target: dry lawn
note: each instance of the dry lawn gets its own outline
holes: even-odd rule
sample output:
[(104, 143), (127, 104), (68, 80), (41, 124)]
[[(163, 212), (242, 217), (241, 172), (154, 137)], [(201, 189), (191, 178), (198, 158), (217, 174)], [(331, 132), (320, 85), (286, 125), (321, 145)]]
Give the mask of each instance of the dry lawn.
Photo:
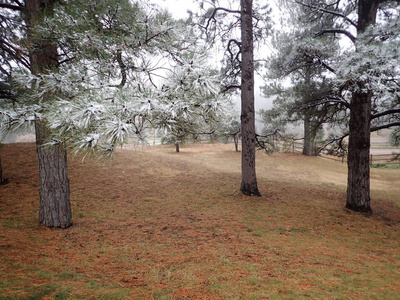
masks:
[(0, 299), (400, 299), (400, 169), (372, 169), (372, 202), (374, 213), (368, 216), (344, 210), (346, 183), (346, 165), (321, 158), (310, 158), (297, 154), (279, 153), (269, 156), (259, 151), (257, 161), (259, 187), (263, 198), (246, 198), (238, 191), (240, 184), (240, 153), (235, 153), (233, 145), (189, 145), (182, 147), (182, 153), (173, 153), (174, 146), (160, 146), (144, 149), (121, 149), (114, 160), (99, 163), (70, 156), (69, 167), (74, 226), (65, 230), (44, 228), (38, 224), (38, 179), (34, 144), (8, 144), (0, 149), (4, 172), (10, 183), (0, 186)]

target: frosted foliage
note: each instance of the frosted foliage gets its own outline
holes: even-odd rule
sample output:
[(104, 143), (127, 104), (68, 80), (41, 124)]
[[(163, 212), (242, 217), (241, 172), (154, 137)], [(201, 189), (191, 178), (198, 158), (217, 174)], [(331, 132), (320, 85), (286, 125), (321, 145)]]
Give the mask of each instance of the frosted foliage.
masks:
[(159, 103), (160, 110), (155, 113), (154, 124), (159, 128), (164, 129), (164, 134), (176, 142), (182, 141), (189, 135), (195, 136), (201, 132), (206, 133), (210, 133), (214, 131), (220, 117), (225, 114), (225, 107), (228, 102), (220, 93), (221, 79), (219, 75), (213, 75), (214, 71), (208, 66), (205, 57), (199, 57), (198, 60), (188, 60), (174, 69), (173, 74), (165, 83), (162, 88), (162, 96)]
[(396, 19), (384, 25), (371, 26), (364, 34), (358, 37), (356, 43), (357, 51), (347, 52), (343, 55), (340, 63), (338, 66), (338, 79), (339, 83), (349, 82), (355, 84), (350, 86), (353, 91), (361, 88), (356, 83), (361, 81), (365, 84), (364, 89), (368, 90), (372, 90), (376, 93), (383, 94), (387, 91), (393, 92), (398, 86), (396, 82), (400, 76), (400, 19)]
[(0, 141), (5, 138), (8, 133), (12, 132), (17, 133), (21, 133), (25, 132), (31, 128), (34, 124), (34, 122), (37, 118), (41, 118), (43, 109), (40, 105), (32, 105), (31, 106), (22, 108), (16, 107), (9, 107), (5, 106), (0, 112), (0, 118), (1, 122), (0, 127)]
[(76, 151), (99, 151), (105, 154), (111, 154), (116, 146), (125, 143), (129, 137), (135, 136), (143, 140), (150, 127), (163, 128), (167, 132), (181, 135), (183, 131), (194, 133), (204, 129), (205, 122), (215, 120), (224, 113), (224, 105), (225, 100), (219, 93), (220, 77), (213, 74), (211, 68), (207, 66), (205, 57), (201, 57), (187, 61), (173, 69), (161, 88), (148, 84), (135, 85), (130, 83), (122, 89), (111, 85), (99, 84), (99, 80), (92, 80), (98, 76), (94, 71), (92, 76), (88, 76), (89, 80), (74, 82), (78, 69), (88, 69), (82, 65), (54, 74), (37, 76), (26, 74), (18, 78), (31, 90), (35, 98), (42, 99), (44, 95), (51, 93), (59, 95), (50, 102), (41, 102), (41, 105), (29, 106), (22, 106), (17, 110), (4, 111), (2, 115), (4, 124), (14, 125), (31, 123), (39, 116), (44, 117), (49, 123), (53, 133), (53, 139), (48, 143), (57, 143), (65, 140)]
[[(375, 24), (368, 27), (361, 33), (356, 33), (349, 20), (357, 20), (356, 2), (348, 2), (349, 6), (338, 16), (325, 13), (324, 17), (334, 17), (332, 25), (317, 21), (310, 24), (316, 26), (312, 33), (313, 37), (301, 35), (301, 31), (292, 37), (288, 34), (280, 36), (276, 43), (280, 54), (271, 59), (269, 79), (290, 78), (292, 84), (289, 89), (284, 88), (278, 84), (272, 84), (265, 87), (266, 93), (277, 95), (274, 108), (265, 118), (273, 118), (280, 126), (286, 120), (292, 121), (297, 120), (304, 114), (317, 118), (322, 122), (324, 117), (328, 116), (327, 121), (334, 125), (339, 125), (343, 132), (348, 132), (349, 110), (354, 93), (362, 93), (371, 95), (371, 126), (372, 130), (394, 126), (400, 121), (398, 111), (400, 106), (400, 11), (398, 3), (387, 1), (380, 6)], [(333, 33), (352, 41), (351, 45), (337, 45)], [(305, 5), (307, 22), (310, 23), (310, 9)], [(317, 7), (328, 2), (309, 2)], [(337, 20), (344, 20), (342, 16), (350, 17), (344, 23)], [(304, 87), (307, 80), (310, 84), (308, 88)], [(320, 90), (315, 88), (321, 86)]]
[[(151, 94), (143, 94), (137, 90), (118, 90), (112, 91), (105, 89), (98, 89), (85, 94), (76, 98), (72, 101), (68, 101), (64, 100), (56, 101), (48, 111), (47, 118), (55, 134), (69, 141), (76, 151), (83, 150), (101, 151), (106, 150), (106, 153), (111, 154), (115, 146), (126, 142), (127, 138), (136, 135), (143, 138), (144, 128), (143, 120), (150, 121), (152, 107), (148, 104), (156, 101)], [(103, 97), (107, 94), (107, 98)]]
[(394, 114), (383, 114), (384, 111), (389, 111), (399, 107), (400, 91), (400, 18), (394, 18), (385, 22), (381, 22), (374, 26), (370, 26), (363, 34), (357, 37), (356, 45), (357, 51), (348, 52), (343, 55), (337, 69), (337, 86), (340, 88), (344, 87), (351, 92), (364, 92), (373, 91), (372, 104), (372, 113), (381, 113), (381, 117), (373, 119), (372, 126), (377, 126), (394, 122), (399, 120), (398, 115)]
[(61, 5), (56, 7), (54, 14), (45, 18), (44, 23), (33, 33), (43, 38), (50, 38), (58, 41), (58, 49), (61, 63), (57, 70), (35, 76), (29, 73), (14, 73), (14, 80), (24, 92), (17, 102), (12, 104), (2, 103), (0, 107), (1, 129), (3, 133), (29, 125), (38, 117), (47, 120), (52, 132), (52, 136), (48, 143), (64, 142), (75, 151), (95, 152), (108, 155), (113, 153), (115, 146), (125, 143), (131, 136), (143, 141), (150, 130), (156, 128), (175, 133), (183, 129), (192, 132), (202, 130), (223, 113), (223, 103), (228, 100), (220, 95), (220, 78), (207, 64), (207, 60), (204, 54), (208, 51), (198, 45), (191, 27), (182, 22), (173, 20), (167, 13), (160, 11), (146, 11), (141, 7), (126, 0), (110, 1), (70, 1), (67, 6)]

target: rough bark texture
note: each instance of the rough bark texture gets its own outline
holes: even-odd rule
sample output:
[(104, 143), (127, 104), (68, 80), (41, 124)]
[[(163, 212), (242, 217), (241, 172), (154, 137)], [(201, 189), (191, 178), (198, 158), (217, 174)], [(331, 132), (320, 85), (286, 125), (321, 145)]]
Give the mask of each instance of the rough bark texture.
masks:
[[(309, 116), (305, 115), (304, 118), (304, 133), (303, 152), (301, 152), (305, 155), (310, 156), (314, 155), (315, 151), (314, 146), (315, 134), (311, 133), (317, 131), (313, 130), (312, 130)], [(311, 84), (311, 73), (310, 68), (307, 68), (305, 72), (305, 82), (306, 86), (310, 86)], [(312, 102), (313, 100), (314, 99), (310, 98), (311, 93), (307, 92), (305, 96), (306, 98), (306, 102)], [(307, 62), (311, 65), (312, 61)]]
[(180, 151), (180, 146), (179, 142), (175, 142), (175, 148), (177, 153), (181, 152)]
[(352, 98), (350, 112), (349, 136), (348, 167), (347, 201), (346, 206), (348, 208), (356, 211), (369, 212), (371, 211), (370, 202), (370, 171), (369, 164), (370, 142), (370, 126), (371, 104), (371, 98), (372, 92), (367, 93), (353, 93)]
[[(45, 120), (38, 119), (35, 126), (36, 132), (36, 141), (38, 158), (40, 191), (40, 202), (39, 217), (40, 223), (48, 227), (55, 227), (66, 228), (72, 225), (71, 217), (70, 196), (69, 182), (67, 171), (67, 157), (66, 152), (62, 145), (48, 146), (43, 146), (50, 132)], [(33, 74), (44, 73), (57, 68), (57, 47), (51, 41), (38, 38), (32, 33), (32, 29), (40, 20), (41, 14), (51, 12), (54, 0), (26, 0), (26, 18), (28, 29), (28, 35), (30, 42), (30, 59), (31, 71)], [(51, 101), (52, 97), (50, 94), (46, 94), (42, 100), (45, 101)]]
[(3, 184), (7, 183), (6, 182), (5, 177), (4, 179), (2, 169), (1, 156), (0, 159), (0, 185)]
[(242, 175), (241, 192), (246, 195), (253, 196), (260, 196), (257, 184), (256, 176), (255, 155), (255, 123), (254, 100), (254, 70), (253, 47), (252, 3), (252, 0), (241, 0), (241, 34), (242, 40), (241, 49), (242, 55), (241, 70), (242, 74), (241, 83), (241, 121), (242, 143)]
[(304, 137), (303, 148), (303, 152), (302, 152), (304, 155), (311, 156), (313, 155), (312, 146), (311, 132), (309, 119), (306, 115), (306, 117), (304, 117)]
[[(348, 179), (346, 207), (356, 211), (371, 212), (370, 199), (370, 176), (369, 163), (370, 141), (370, 127), (371, 105), (372, 91), (361, 91), (365, 86), (365, 82), (357, 82), (360, 92), (353, 92), (350, 108), (349, 138), (348, 157)], [(358, 35), (362, 34), (368, 26), (375, 23), (378, 5), (383, 0), (358, 0), (358, 22), (357, 31)]]
[(3, 180), (2, 167), (1, 160), (1, 156), (0, 158), (0, 184)]
[(40, 200), (39, 219), (41, 224), (49, 227), (66, 228), (72, 225), (72, 220), (70, 201), (70, 192), (67, 168), (67, 155), (63, 145), (49, 146), (43, 146), (48, 135), (47, 126), (45, 121), (37, 120), (35, 125), (36, 135), (36, 140), (39, 170)]

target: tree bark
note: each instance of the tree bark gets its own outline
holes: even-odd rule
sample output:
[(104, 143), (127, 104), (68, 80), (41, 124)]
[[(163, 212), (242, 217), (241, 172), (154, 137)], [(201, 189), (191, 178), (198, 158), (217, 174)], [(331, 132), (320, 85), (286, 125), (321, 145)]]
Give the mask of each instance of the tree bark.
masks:
[[(41, 224), (48, 227), (53, 227), (66, 228), (72, 225), (71, 209), (70, 202), (70, 192), (67, 168), (67, 154), (62, 144), (48, 146), (44, 146), (50, 133), (46, 120), (41, 119), (37, 119), (35, 124), (36, 136), (36, 144), (38, 159), (40, 190), (40, 198), (39, 219)], [(32, 30), (38, 23), (42, 14), (51, 12), (53, 6), (54, 0), (26, 0), (26, 21), (28, 28), (28, 37), (31, 45), (29, 54), (31, 71), (34, 74), (46, 73), (56, 70), (58, 62), (57, 47), (52, 41), (35, 37)], [(52, 94), (46, 93), (43, 97), (42, 101), (52, 101)]]
[[(304, 122), (304, 133), (303, 152), (301, 152), (305, 155), (310, 156), (314, 155), (313, 143), (315, 138), (315, 133), (313, 136), (311, 125), (310, 118), (306, 113), (303, 118)], [(310, 67), (307, 67), (305, 73), (305, 85), (306, 85), (308, 89), (311, 85), (311, 72)], [(310, 99), (311, 92), (306, 91), (308, 92), (305, 93), (306, 101), (304, 102), (312, 102), (312, 96)], [(311, 65), (312, 64), (312, 60), (307, 62)]]
[[(372, 211), (370, 204), (370, 172), (369, 163), (370, 141), (370, 130), (371, 108), (372, 91), (365, 91), (365, 83), (360, 81), (358, 83), (358, 91), (354, 91), (352, 96), (350, 108), (348, 159), (348, 179), (346, 207), (355, 211), (368, 212)], [(376, 20), (377, 8), (381, 0), (358, 0), (358, 19), (357, 32), (358, 36), (363, 33), (368, 26), (374, 24)]]
[(5, 177), (4, 179), (2, 169), (1, 156), (0, 158), (0, 185), (5, 184), (6, 182)]
[(179, 142), (175, 142), (175, 148), (177, 153), (181, 152), (180, 151), (180, 146)]
[(236, 133), (233, 137), (235, 148), (235, 152), (239, 152), (238, 146), (239, 138), (237, 134)]
[(369, 165), (370, 143), (370, 129), (371, 99), (372, 93), (370, 90), (368, 93), (354, 92), (352, 96), (352, 100), (350, 106), (349, 142), (348, 149), (348, 175), (347, 196), (346, 207), (354, 211), (371, 212), (370, 199), (370, 169)]
[(62, 144), (51, 146), (44, 146), (46, 139), (49, 135), (47, 124), (42, 120), (37, 120), (35, 124), (36, 138), (39, 172), (40, 196), (40, 200), (39, 219), (41, 224), (48, 227), (66, 228), (72, 225), (72, 218), (70, 202), (70, 192), (67, 168), (67, 154)]
[(303, 148), (303, 152), (302, 152), (304, 155), (311, 156), (313, 155), (312, 144), (311, 131), (309, 118), (306, 115), (304, 118), (304, 135)]
[(255, 122), (254, 99), (254, 69), (253, 46), (252, 0), (241, 0), (241, 55), (242, 59), (241, 66), (241, 121), (242, 143), (242, 173), (241, 192), (246, 195), (251, 196), (260, 196), (257, 184), (255, 158)]

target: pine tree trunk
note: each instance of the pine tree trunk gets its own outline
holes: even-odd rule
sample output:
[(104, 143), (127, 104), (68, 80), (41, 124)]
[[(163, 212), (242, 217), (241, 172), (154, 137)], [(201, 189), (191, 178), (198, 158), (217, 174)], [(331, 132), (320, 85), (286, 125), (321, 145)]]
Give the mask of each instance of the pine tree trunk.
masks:
[(242, 175), (241, 192), (246, 195), (253, 196), (260, 196), (257, 184), (256, 176), (255, 153), (255, 122), (254, 99), (254, 70), (253, 47), (252, 2), (252, 0), (241, 0), (241, 35), (242, 39), (241, 52), (242, 56), (241, 69), (242, 74), (241, 85), (241, 121), (242, 143)]
[(48, 227), (66, 228), (72, 225), (72, 218), (70, 202), (70, 192), (67, 168), (67, 154), (62, 144), (52, 146), (44, 145), (48, 132), (47, 126), (44, 121), (37, 120), (35, 126), (36, 134), (36, 138), (39, 172), (40, 196), (40, 200), (39, 219), (41, 224)]
[[(370, 129), (371, 107), (372, 91), (365, 91), (365, 83), (361, 81), (357, 83), (359, 91), (353, 92), (350, 107), (349, 142), (348, 155), (348, 179), (346, 207), (354, 211), (371, 212), (370, 199), (370, 172), (369, 163), (370, 141)], [(378, 5), (383, 1), (377, 0), (360, 0), (358, 3), (358, 17), (357, 34), (361, 35), (369, 25), (375, 24)]]
[(304, 133), (303, 150), (303, 154), (308, 156), (312, 156), (313, 154), (311, 133), (310, 124), (309, 118), (306, 115), (304, 118)]
[(180, 146), (179, 142), (175, 142), (175, 148), (177, 153), (181, 152), (180, 151)]
[[(311, 124), (309, 116), (308, 117), (306, 113), (303, 118), (304, 120), (304, 130), (303, 153), (304, 155), (311, 156), (313, 155), (313, 137), (311, 129)], [(310, 68), (306, 68), (305, 79), (305, 85), (308, 87), (312, 86), (311, 85), (311, 72)], [(311, 92), (307, 92), (306, 94), (305, 92), (306, 102), (312, 102), (312, 99)], [(312, 61), (307, 62), (311, 65)]]
[(346, 207), (354, 211), (371, 212), (370, 199), (370, 169), (369, 165), (370, 143), (370, 128), (371, 100), (372, 92), (366, 93), (358, 93), (354, 92), (352, 96), (350, 111), (349, 137), (348, 154), (348, 174), (347, 197)]
[[(43, 146), (50, 134), (45, 120), (37, 119), (35, 124), (36, 134), (36, 141), (39, 171), (40, 193), (40, 200), (39, 217), (40, 223), (48, 227), (55, 227), (66, 228), (72, 225), (71, 217), (70, 194), (67, 167), (67, 156), (62, 144), (51, 146)], [(29, 55), (31, 71), (34, 74), (46, 73), (56, 70), (58, 62), (57, 47), (51, 40), (47, 40), (35, 37), (32, 32), (34, 28), (39, 22), (42, 13), (51, 13), (54, 0), (26, 0), (26, 21), (28, 28), (28, 36), (30, 40), (31, 46)], [(43, 102), (52, 101), (52, 95), (49, 93), (45, 93), (42, 100)]]
[(235, 152), (239, 152), (238, 146), (239, 138), (237, 135), (234, 135), (233, 140), (234, 138)]
[(2, 167), (1, 156), (0, 158), (0, 185), (5, 183), (5, 177), (4, 179), (2, 171)]

